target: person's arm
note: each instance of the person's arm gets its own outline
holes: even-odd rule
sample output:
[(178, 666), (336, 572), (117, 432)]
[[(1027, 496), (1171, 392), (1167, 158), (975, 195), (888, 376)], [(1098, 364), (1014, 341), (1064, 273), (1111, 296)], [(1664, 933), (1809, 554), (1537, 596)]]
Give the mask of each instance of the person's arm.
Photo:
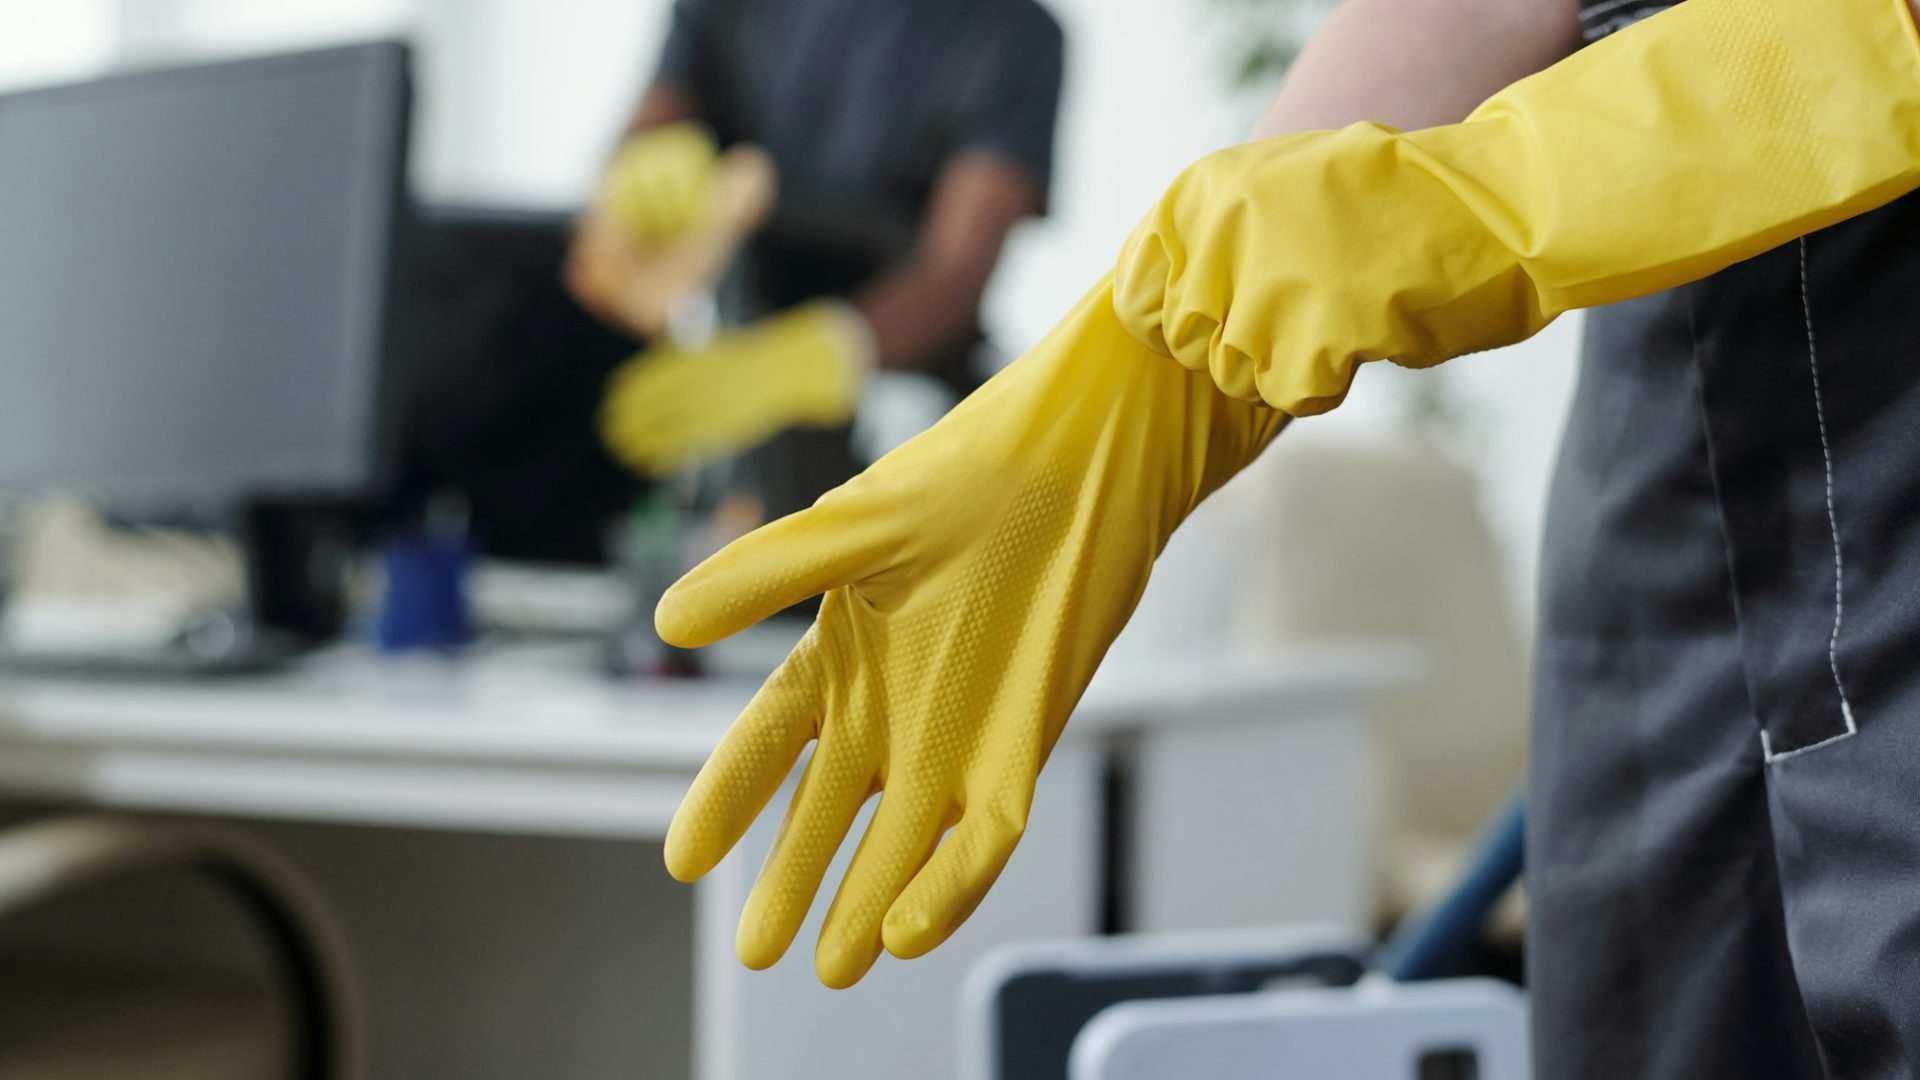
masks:
[[(1341, 126), (1364, 118), (1408, 128), (1457, 121), (1498, 88), (1563, 56), (1578, 44), (1579, 28), (1574, 0), (1350, 0), (1331, 16), (1296, 64), (1255, 135)], [(1040, 212), (1040, 187), (1020, 168), (992, 154), (971, 153), (954, 160), (939, 179), (919, 243), (909, 258), (853, 297), (872, 334), (880, 367), (909, 367), (971, 324), (1008, 232), (1023, 218)], [(677, 99), (665, 95), (654, 106), (668, 117)]]
[[(1581, 41), (1575, 0), (1427, 0), (1412, 4), (1397, 0), (1348, 0), (1333, 11), (1288, 71), (1282, 88), (1253, 135), (1258, 138), (1294, 132), (1337, 128), (1365, 119), (1409, 130), (1458, 121), (1494, 91), (1569, 54)], [(1907, 0), (1919, 25), (1920, 0)]]
[(986, 153), (964, 153), (947, 166), (939, 178), (917, 244), (906, 260), (860, 290), (852, 299), (871, 332), (878, 364), (884, 368), (912, 367), (943, 344), (968, 331), (976, 319), (982, 294), (1010, 230), (1019, 220), (1040, 212), (1040, 187), (1019, 167)]
[[(688, 881), (713, 868), (782, 788), (807, 745), (814, 748), (742, 917), (736, 948), (751, 967), (772, 964), (788, 946), (865, 802), (882, 795), (824, 919), (814, 966), (828, 986), (852, 984), (883, 950), (912, 958), (938, 945), (977, 907), (1025, 829), (1037, 774), (1100, 661), (1145, 588), (1148, 568), (1182, 518), (1265, 447), (1285, 418), (1337, 405), (1356, 362), (1385, 356), (1427, 362), (1515, 338), (1558, 309), (1663, 288), (1920, 186), (1920, 40), (1906, 35), (1904, 0), (1690, 0), (1495, 96), (1474, 121), (1406, 132), (1371, 124), (1272, 139), (1212, 155), (1179, 179), (1100, 282), (1054, 331), (934, 426), (811, 506), (733, 542), (670, 588), (655, 614), (662, 638), (688, 648), (712, 643), (813, 594), (825, 594), (813, 628), (731, 728), (676, 813), (663, 848), (670, 873)], [(1341, 38), (1408, 44), (1409, 10), (1459, 10), (1454, 0), (1406, 0), (1334, 30), (1288, 88), (1285, 109), (1313, 107), (1316, 125), (1360, 117), (1418, 124), (1541, 63), (1486, 26), (1490, 0), (1472, 9), (1474, 62), (1410, 67)], [(1384, 101), (1348, 76), (1404, 83)], [(1456, 87), (1449, 101), (1422, 77)]]
[[(939, 176), (917, 244), (904, 261), (883, 273), (851, 298), (869, 330), (880, 368), (911, 368), (943, 344), (968, 331), (977, 317), (980, 300), (1009, 232), (1020, 220), (1040, 212), (1042, 198), (1040, 187), (1023, 169), (988, 152), (969, 152), (956, 157)], [(664, 79), (648, 87), (628, 127), (629, 134), (700, 118), (699, 102), (692, 93)]]
[(868, 327), (878, 367), (917, 368), (935, 358), (937, 350), (975, 329), (981, 298), (1011, 228), (1024, 218), (1045, 213), (1051, 178), (1057, 114), (1064, 68), (1065, 39), (1056, 21), (1038, 6), (998, 5), (990, 18), (982, 14), (979, 30), (926, 57), (927, 63), (954, 69), (939, 122), (949, 149), (934, 182), (912, 251), (848, 297)]
[[(850, 298), (868, 326), (880, 368), (911, 367), (945, 343), (968, 331), (977, 318), (980, 301), (1008, 234), (1016, 223), (1041, 211), (1041, 187), (1021, 168), (987, 152), (962, 153), (940, 174), (916, 245), (904, 261), (884, 273)], [(630, 134), (699, 118), (699, 103), (691, 93), (663, 80), (648, 88), (628, 128)]]
[(701, 120), (701, 112), (699, 100), (691, 91), (670, 80), (660, 79), (650, 84), (636, 107), (626, 131), (628, 136), (653, 128), (675, 123)]
[(1580, 38), (1576, 0), (1346, 0), (1327, 19), (1292, 66), (1274, 102), (1254, 132), (1255, 138), (1340, 127), (1368, 120), (1404, 130), (1458, 122), (1491, 94), (1521, 77), (1547, 66), (1576, 49)]
[(713, 70), (716, 13), (725, 0), (674, 0), (655, 70), (630, 120), (625, 135), (630, 136), (651, 128), (703, 119), (704, 111), (701, 99), (702, 91), (715, 85), (719, 73)]
[(1460, 122), (1411, 129), (1375, 122), (1275, 136), (1207, 155), (1178, 178), (1124, 246), (1113, 279), (1120, 320), (1143, 344), (1211, 377), (1220, 390), (1302, 415), (1328, 411), (1344, 400), (1358, 366), (1383, 359), (1418, 368), (1523, 339), (1567, 311), (1625, 300), (1693, 281), (1787, 241), (1873, 209), (1920, 186), (1920, 50), (1910, 0), (1685, 0), (1496, 91)]

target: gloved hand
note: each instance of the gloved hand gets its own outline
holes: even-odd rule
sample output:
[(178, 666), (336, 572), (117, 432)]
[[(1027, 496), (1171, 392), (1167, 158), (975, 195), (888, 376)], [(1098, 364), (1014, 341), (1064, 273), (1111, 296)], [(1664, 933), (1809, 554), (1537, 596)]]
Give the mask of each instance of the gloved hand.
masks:
[(1459, 124), (1403, 134), (1371, 124), (1254, 142), (1212, 155), (1188, 169), (1127, 241), (1115, 273), (1116, 309), (1132, 334), (1241, 399), (1259, 398), (1298, 416), (1327, 411), (1344, 399), (1357, 364), (1385, 358), (1416, 367), (1525, 338), (1566, 310), (1616, 301), (1682, 284), (1893, 199), (1920, 184), (1920, 51), (1904, 0), (1690, 0), (1603, 40), (1497, 94)]
[(603, 177), (598, 196), (580, 217), (564, 270), (566, 285), (577, 302), (601, 319), (644, 340), (662, 335), (679, 313), (698, 309), (740, 246), (771, 210), (777, 181), (771, 156), (755, 145), (738, 143), (716, 158), (711, 140), (702, 129), (683, 125), (638, 134), (616, 154)]
[(814, 505), (741, 538), (696, 568), (664, 595), (655, 620), (663, 639), (689, 648), (710, 643), (815, 594), (826, 593), (816, 623), (732, 727), (695, 781), (667, 833), (666, 866), (681, 881), (704, 875), (733, 846), (778, 788), (809, 741), (816, 745), (741, 919), (736, 948), (749, 968), (770, 966), (789, 945), (858, 809), (877, 790), (881, 801), (827, 914), (815, 958), (818, 978), (836, 988), (859, 980), (884, 948), (904, 959), (935, 948), (970, 914), (1001, 870), (1022, 833), (1037, 775), (1101, 658), (1142, 594), (1151, 564), (1177, 525), (1212, 491), (1255, 456), (1282, 424), (1280, 413), (1221, 396), (1209, 382), (1144, 349), (1119, 328), (1103, 281), (1039, 344), (935, 425)]
[(708, 130), (690, 122), (645, 129), (627, 139), (611, 158), (602, 177), (599, 201), (627, 238), (646, 247), (664, 247), (698, 224), (712, 202), (719, 149)]
[(863, 379), (872, 365), (870, 336), (859, 314), (844, 302), (815, 300), (744, 329), (723, 331), (705, 348), (690, 351), (668, 343), (641, 353), (614, 373), (602, 413), (602, 437), (615, 456), (638, 471), (655, 474), (748, 449), (790, 426), (832, 426), (850, 420)]

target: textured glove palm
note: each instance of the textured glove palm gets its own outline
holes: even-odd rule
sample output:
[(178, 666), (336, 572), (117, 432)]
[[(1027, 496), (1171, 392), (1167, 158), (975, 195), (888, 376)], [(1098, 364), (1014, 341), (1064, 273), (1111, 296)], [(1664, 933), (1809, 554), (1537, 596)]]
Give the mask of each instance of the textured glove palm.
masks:
[(1878, 206), (1920, 184), (1920, 51), (1904, 0), (1687, 0), (1500, 92), (1460, 123), (1405, 134), (1371, 124), (1259, 141), (1219, 152), (1187, 169), (1126, 243), (1115, 273), (1116, 310), (1135, 337), (1213, 379), (1227, 393), (1303, 415), (1327, 411), (1344, 399), (1357, 364), (1384, 358), (1419, 367), (1526, 337), (1566, 310), (1617, 301), (1691, 281), (1809, 232)]
[(807, 509), (749, 534), (705, 562), (669, 591), (658, 609), (657, 627), (675, 645), (706, 645), (810, 596), (826, 594), (815, 624), (725, 737), (698, 777), (667, 834), (666, 865), (682, 881), (703, 875), (731, 848), (778, 788), (809, 741), (817, 743), (741, 919), (736, 947), (748, 967), (770, 966), (788, 947), (859, 808), (877, 790), (883, 796), (826, 916), (816, 956), (816, 972), (828, 986), (850, 986), (885, 949), (907, 958), (935, 948), (969, 915), (1002, 869), (1021, 834), (1039, 771), (1104, 653), (1138, 601), (1152, 562), (1174, 529), (1200, 500), (1256, 455), (1280, 425), (1280, 413), (1225, 398), (1207, 381), (1140, 347), (1118, 327), (1104, 282), (1038, 345), (933, 427)]

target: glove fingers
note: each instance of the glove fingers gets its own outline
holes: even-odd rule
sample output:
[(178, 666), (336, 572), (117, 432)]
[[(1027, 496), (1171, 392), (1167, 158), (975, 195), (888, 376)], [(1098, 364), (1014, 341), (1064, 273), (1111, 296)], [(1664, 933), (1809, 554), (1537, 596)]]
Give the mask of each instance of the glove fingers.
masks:
[(617, 196), (637, 239), (648, 245), (656, 243), (669, 227), (670, 219), (673, 209), (669, 202), (672, 197), (670, 186), (664, 182), (659, 170), (649, 171), (636, 170), (624, 179)]
[(660, 242), (672, 239), (692, 222), (696, 210), (704, 201), (705, 190), (712, 180), (712, 161), (688, 158), (662, 163), (660, 167), (646, 172), (630, 189), (630, 194), (645, 206), (648, 223), (654, 231), (650, 239)]
[[(895, 515), (875, 510), (862, 513), (850, 498), (840, 498), (844, 485), (809, 508), (776, 520), (736, 540), (694, 568), (665, 592), (656, 610), (655, 626), (664, 641), (689, 649), (713, 643), (807, 599), (868, 577), (883, 564), (886, 539), (891, 536)], [(824, 621), (837, 598), (827, 597), (820, 617)]]
[(656, 246), (672, 239), (690, 224), (704, 203), (713, 172), (712, 158), (683, 150), (678, 153), (624, 153), (615, 160), (608, 174), (607, 193), (630, 236), (648, 246)]
[(904, 960), (921, 956), (944, 942), (971, 914), (999, 876), (1022, 835), (1023, 823), (993, 812), (977, 811), (967, 814), (941, 844), (927, 865), (918, 873), (887, 912), (883, 924), (883, 939), (887, 951)]
[(816, 953), (816, 974), (828, 987), (845, 988), (857, 982), (870, 968), (882, 950), (882, 921), (901, 891), (928, 860), (949, 822), (945, 809), (926, 798), (903, 798), (893, 790), (883, 794), (880, 803), (827, 913)]
[(816, 736), (815, 712), (817, 697), (812, 670), (813, 637), (810, 633), (761, 689), (730, 728), (702, 768), (673, 817), (665, 842), (665, 861), (670, 874), (680, 881), (692, 881), (710, 871), (731, 849), (782, 784), (805, 745)]
[[(701, 373), (693, 366), (700, 362), (671, 346), (661, 346), (639, 354), (625, 363), (609, 377), (606, 399), (610, 406), (631, 410), (642, 410), (651, 406), (662, 412), (671, 411), (673, 399), (698, 392)], [(715, 381), (710, 375), (706, 382)]]
[(650, 182), (644, 175), (631, 172), (616, 176), (609, 186), (609, 198), (612, 204), (612, 212), (619, 225), (623, 240), (648, 248), (656, 247), (662, 231), (657, 197), (649, 191)]
[(777, 835), (745, 905), (736, 936), (736, 950), (742, 964), (759, 970), (771, 966), (784, 954), (803, 923), (831, 861), (873, 789), (873, 771), (855, 755), (844, 753), (830, 729), (821, 739), (800, 780)]
[(666, 472), (686, 461), (697, 459), (699, 448), (695, 434), (670, 418), (661, 418), (655, 423), (651, 417), (609, 414), (602, 433), (604, 445), (618, 461), (644, 473), (657, 474)]
[(696, 423), (693, 418), (671, 408), (666, 398), (622, 393), (608, 399), (602, 415), (603, 434), (609, 441), (642, 439), (662, 433), (673, 434), (694, 428)]
[(669, 352), (632, 361), (613, 376), (599, 417), (602, 442), (623, 463), (646, 472), (661, 472), (689, 456), (699, 430), (698, 421), (688, 403), (688, 375), (682, 357)]
[(661, 416), (652, 409), (623, 409), (609, 410), (603, 424), (603, 437), (608, 447), (636, 453), (667, 443), (678, 426), (671, 418)]

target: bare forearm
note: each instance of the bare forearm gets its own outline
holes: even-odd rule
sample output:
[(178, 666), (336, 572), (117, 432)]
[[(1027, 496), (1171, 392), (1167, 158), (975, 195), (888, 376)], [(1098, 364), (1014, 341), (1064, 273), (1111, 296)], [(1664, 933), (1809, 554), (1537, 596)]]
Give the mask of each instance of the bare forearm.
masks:
[(1254, 136), (1264, 137), (1300, 131), (1337, 128), (1370, 120), (1405, 130), (1457, 122), (1496, 90), (1565, 56), (1580, 43), (1576, 0), (1347, 0), (1328, 19), (1298, 59)]
[(627, 134), (631, 135), (647, 129), (673, 123), (700, 119), (700, 104), (692, 93), (670, 82), (655, 82), (648, 87), (629, 122)]
[(913, 367), (974, 328), (983, 291), (998, 260), (1006, 235), (1018, 221), (1040, 209), (1040, 191), (1031, 179), (1016, 168), (988, 154), (965, 154), (948, 166), (940, 178), (915, 251), (852, 298), (871, 331), (880, 367)]
[[(1576, 0), (1348, 0), (1332, 14), (1296, 62), (1271, 107), (1253, 134), (1257, 138), (1302, 131), (1338, 128), (1363, 120), (1408, 130), (1459, 121), (1493, 92), (1564, 57), (1580, 44)], [(1907, 0), (1919, 25), (1920, 0)]]
[(855, 298), (855, 305), (867, 323), (873, 339), (879, 365), (886, 368), (912, 367), (937, 349), (969, 332), (977, 320), (979, 301), (992, 266), (955, 266), (931, 259), (915, 259), (886, 274)]

